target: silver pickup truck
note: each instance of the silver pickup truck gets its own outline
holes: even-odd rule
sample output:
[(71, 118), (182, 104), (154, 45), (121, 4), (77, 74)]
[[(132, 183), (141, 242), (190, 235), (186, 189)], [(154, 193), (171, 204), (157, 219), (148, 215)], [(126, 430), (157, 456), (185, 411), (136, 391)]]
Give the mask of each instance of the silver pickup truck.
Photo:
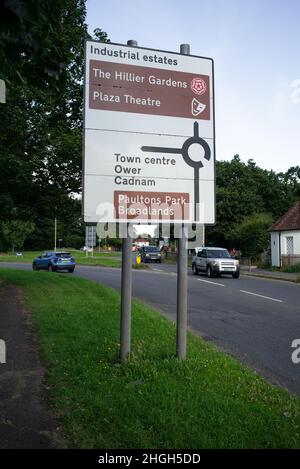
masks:
[(220, 276), (223, 274), (231, 274), (233, 278), (239, 278), (240, 272), (239, 260), (231, 257), (227, 249), (212, 247), (203, 247), (201, 248), (196, 248), (195, 253), (192, 260), (192, 272), (196, 275), (200, 272), (206, 273), (207, 277), (211, 277), (215, 275)]

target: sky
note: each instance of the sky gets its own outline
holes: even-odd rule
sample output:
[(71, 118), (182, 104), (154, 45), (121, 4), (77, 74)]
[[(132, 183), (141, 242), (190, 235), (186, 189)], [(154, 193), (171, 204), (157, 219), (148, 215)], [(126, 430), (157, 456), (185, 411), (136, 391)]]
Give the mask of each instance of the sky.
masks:
[(181, 43), (190, 43), (191, 54), (213, 58), (215, 65), (216, 154), (217, 160), (229, 160), (237, 153), (244, 162), (251, 158), (261, 167), (278, 172), (300, 164), (300, 30), (299, 26), (300, 10), (300, 0), (213, 0), (207, 1), (197, 0), (144, 0), (123, 2), (119, 0), (87, 0), (87, 21), (90, 35), (95, 28), (100, 28), (107, 33), (111, 42), (126, 44), (128, 39), (138, 40), (138, 46), (179, 52)]

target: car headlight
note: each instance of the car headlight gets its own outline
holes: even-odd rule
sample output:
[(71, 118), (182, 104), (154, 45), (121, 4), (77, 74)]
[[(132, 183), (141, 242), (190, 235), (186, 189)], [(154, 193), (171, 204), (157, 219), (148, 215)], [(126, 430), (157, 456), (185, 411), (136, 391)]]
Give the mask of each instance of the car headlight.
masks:
[(216, 266), (220, 264), (219, 263), (218, 261), (214, 261), (213, 260), (212, 265)]
[(149, 257), (149, 254), (146, 254), (146, 257)]

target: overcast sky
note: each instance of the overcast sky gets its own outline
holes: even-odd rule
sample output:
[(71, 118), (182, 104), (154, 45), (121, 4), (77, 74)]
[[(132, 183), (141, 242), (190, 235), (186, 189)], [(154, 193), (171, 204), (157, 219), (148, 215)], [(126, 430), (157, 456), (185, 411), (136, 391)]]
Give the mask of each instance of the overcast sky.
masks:
[(179, 51), (180, 43), (190, 43), (192, 54), (213, 57), (215, 64), (216, 120), (217, 160), (231, 159), (237, 152), (244, 161), (253, 158), (259, 166), (277, 171), (286, 171), (289, 167), (300, 164), (300, 36), (299, 32), (300, 0), (212, 0), (208, 1), (194, 0), (144, 0), (123, 2), (119, 0), (87, 0), (87, 19), (90, 34), (97, 27), (106, 31), (111, 41), (126, 44), (128, 39), (136, 39), (141, 47)]

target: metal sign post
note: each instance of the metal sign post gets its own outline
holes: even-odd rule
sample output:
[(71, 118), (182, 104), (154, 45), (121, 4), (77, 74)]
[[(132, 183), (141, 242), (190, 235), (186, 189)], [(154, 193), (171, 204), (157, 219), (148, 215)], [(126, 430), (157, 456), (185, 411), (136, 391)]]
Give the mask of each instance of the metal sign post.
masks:
[[(182, 225), (181, 238), (178, 239), (178, 248), (177, 271), (177, 319), (176, 342), (176, 354), (179, 359), (186, 359), (187, 343), (187, 290), (188, 286), (187, 277), (187, 253), (185, 231)], [(190, 55), (190, 47), (187, 43), (180, 46), (180, 53), (186, 55)], [(196, 208), (195, 211), (195, 215), (197, 212), (196, 198), (194, 202)]]
[[(123, 240), (122, 245), (121, 291), (121, 300), (120, 323), (120, 358), (121, 362), (126, 362), (130, 356), (131, 346), (131, 315), (132, 293), (132, 239), (129, 233), (128, 225), (126, 225), (126, 236)], [(134, 40), (128, 40), (126, 44), (129, 46), (135, 47), (139, 44)]]
[(121, 362), (127, 361), (129, 357), (131, 349), (131, 313), (132, 291), (132, 239), (129, 235), (128, 230), (126, 225), (127, 233), (127, 237), (123, 238), (122, 249), (122, 260), (121, 283), (121, 307), (120, 330), (120, 358)]

